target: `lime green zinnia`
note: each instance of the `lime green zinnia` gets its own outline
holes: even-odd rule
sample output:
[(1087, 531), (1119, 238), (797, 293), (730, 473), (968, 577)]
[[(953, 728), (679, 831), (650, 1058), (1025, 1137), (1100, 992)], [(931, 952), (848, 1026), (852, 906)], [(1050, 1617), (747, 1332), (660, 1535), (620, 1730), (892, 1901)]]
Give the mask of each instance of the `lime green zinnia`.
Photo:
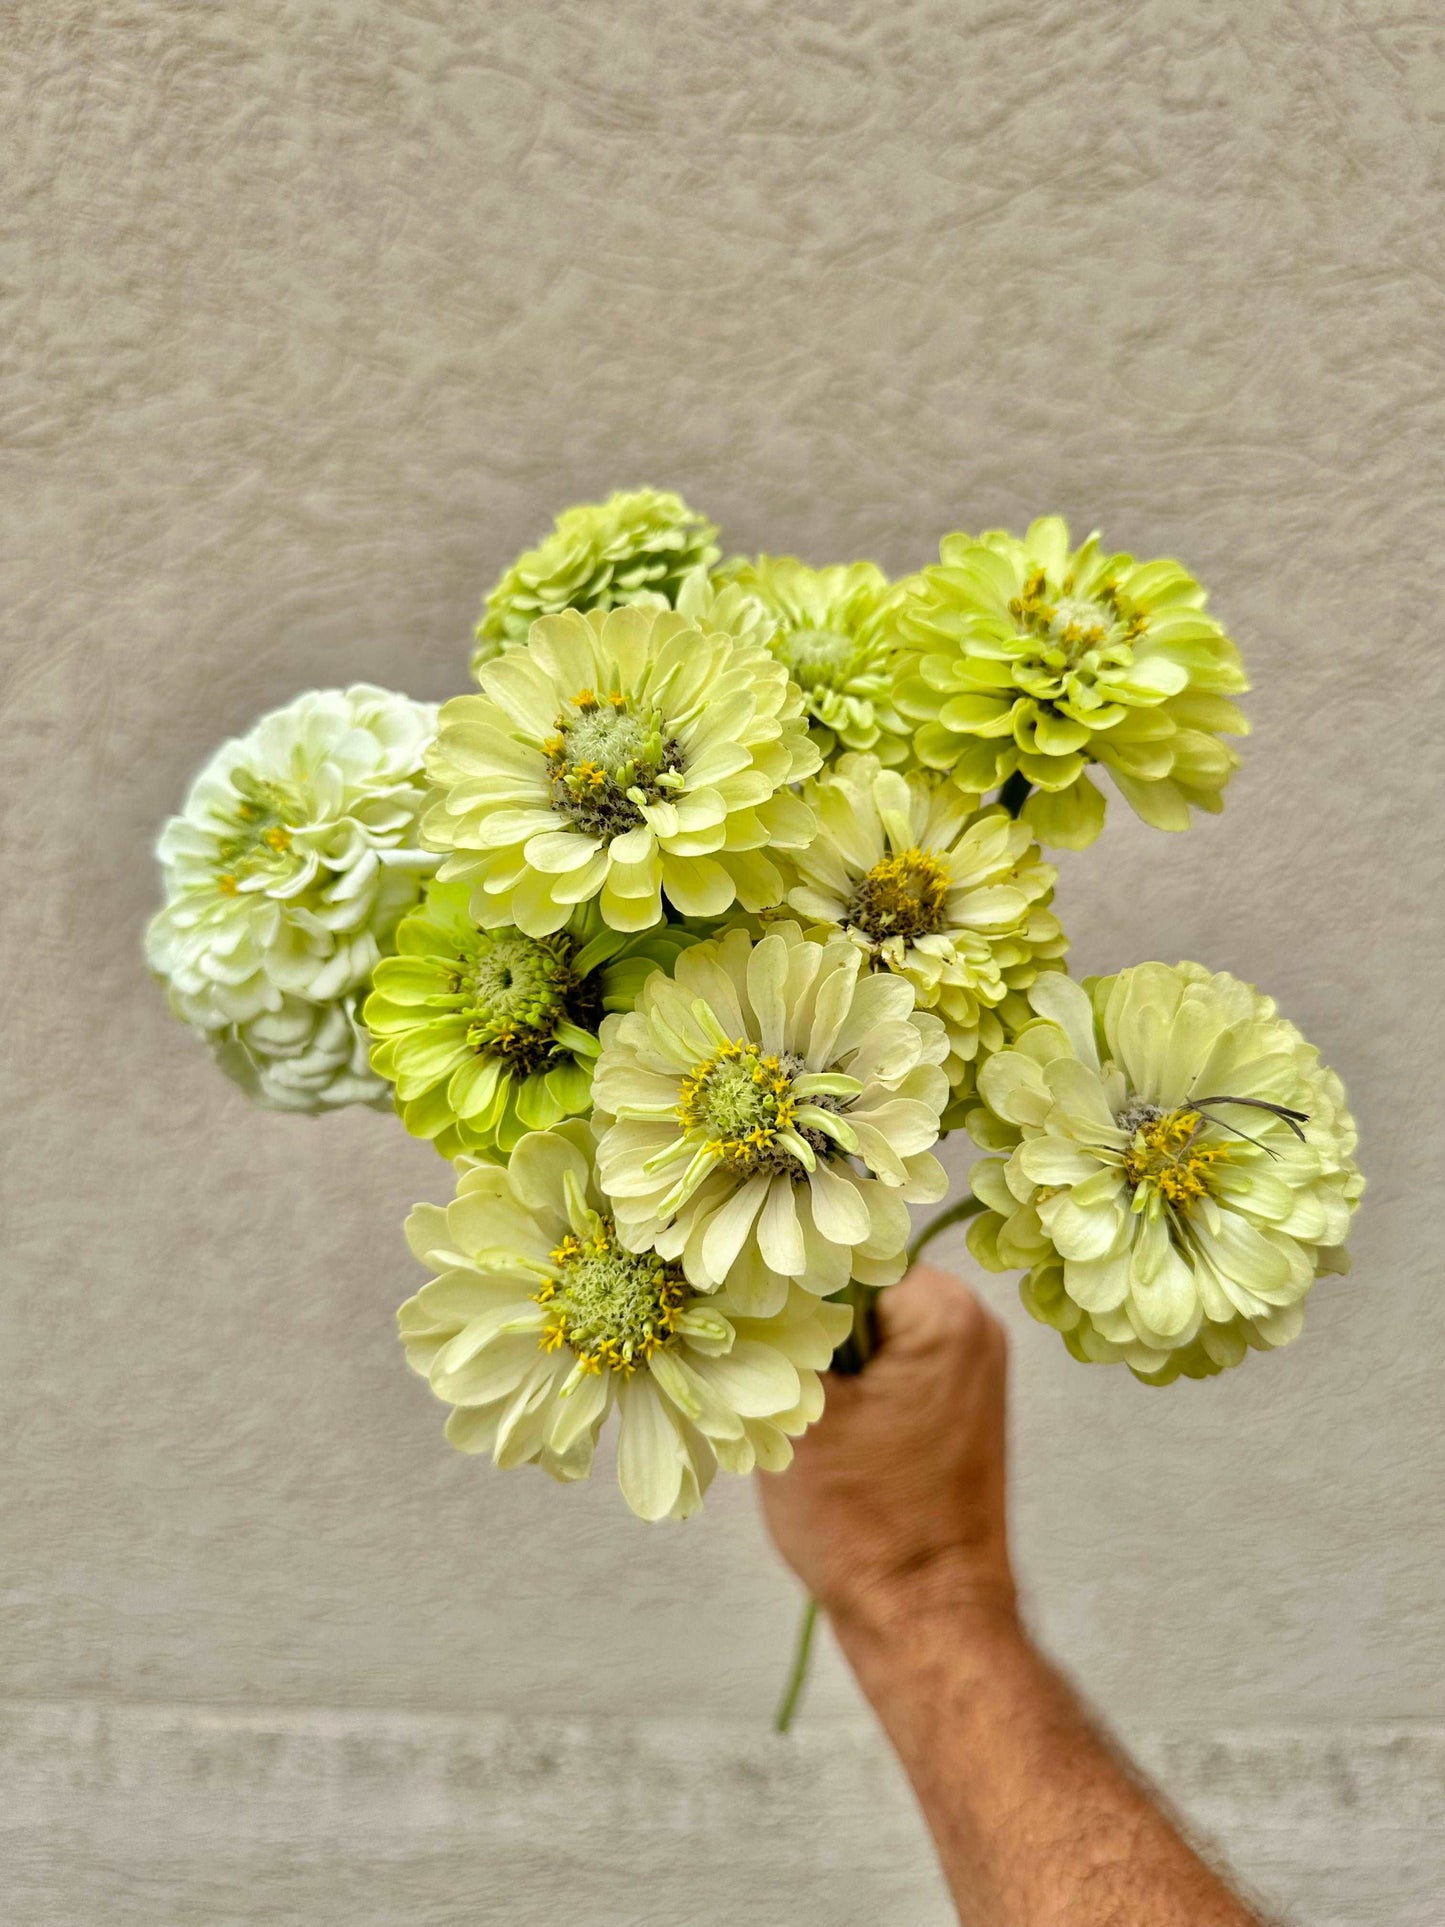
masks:
[(1236, 647), (1204, 607), (1205, 591), (1178, 563), (1103, 552), (1095, 535), (1073, 551), (1062, 518), (1034, 521), (1023, 540), (1001, 531), (945, 537), (940, 562), (917, 577), (897, 612), (897, 630), (917, 659), (898, 692), (898, 708), (918, 724), (914, 747), (921, 763), (950, 773), (964, 790), (987, 793), (1015, 776), (1034, 788), (1022, 812), (1041, 842), (1079, 849), (1094, 841), (1102, 826), (1106, 802), (1086, 772), (1091, 763), (1105, 766), (1123, 797), (1145, 822), (1167, 831), (1187, 828), (1191, 806), (1216, 813), (1239, 755), (1219, 740), (1220, 733), (1246, 734), (1248, 725), (1228, 696), (1248, 688)]
[(886, 618), (901, 593), (872, 562), (813, 568), (793, 557), (760, 556), (753, 561), (737, 560), (726, 564), (720, 575), (757, 599), (778, 619), (770, 647), (803, 692), (812, 733), (825, 760), (841, 750), (873, 751), (885, 765), (901, 764), (907, 756), (911, 727), (894, 708), (897, 644)]
[(552, 532), (535, 548), (523, 553), (504, 573), (491, 592), (475, 632), (476, 644), (471, 665), (474, 674), (511, 642), (524, 642), (534, 619), (569, 609), (606, 609), (643, 599), (675, 603), (680, 585), (691, 570), (709, 567), (719, 556), (714, 525), (690, 509), (678, 494), (652, 489), (616, 492), (604, 503), (573, 506), (557, 517)]
[(397, 1111), (411, 1134), (432, 1140), (444, 1156), (507, 1154), (528, 1130), (544, 1129), (588, 1109), (602, 1016), (631, 1009), (644, 980), (655, 968), (669, 968), (692, 938), (672, 925), (629, 938), (607, 928), (595, 910), (578, 915), (568, 929), (536, 939), (514, 928), (480, 929), (469, 914), (466, 884), (432, 883), (424, 904), (403, 920), (397, 931), (397, 955), (378, 964), (362, 1015), (375, 1041), (371, 1056), (372, 1070), (395, 1082)]
[(973, 1167), (973, 1189), (990, 1209), (970, 1227), (971, 1250), (990, 1269), (1026, 1268), (1022, 1302), (1034, 1317), (1059, 1329), (1072, 1355), (1086, 1362), (1123, 1362), (1148, 1383), (1205, 1376), (1242, 1362), (1248, 1349), (1281, 1346), (1299, 1334), (1306, 1296), (1318, 1274), (1346, 1269), (1345, 1238), (1364, 1183), (1353, 1157), (1357, 1137), (1340, 1081), (1269, 998), (1231, 976), (1192, 963), (1148, 964), (1079, 985), (1056, 973), (1040, 978), (1027, 994), (1037, 1018), (978, 1072), (982, 1108), (969, 1116), (969, 1129), (994, 1155)]
[(797, 879), (786, 900), (806, 921), (845, 932), (874, 966), (905, 976), (914, 987), (917, 1008), (935, 1011), (949, 1034), (947, 1073), (955, 1101), (967, 1095), (978, 1054), (1002, 1047), (1007, 1025), (1032, 1015), (1021, 994), (1042, 970), (1058, 967), (1068, 942), (1050, 906), (1057, 872), (1042, 860), (1028, 828), (995, 805), (983, 811), (953, 784), (926, 772), (884, 770), (875, 756), (850, 754), (804, 789), (804, 798), (820, 820), (817, 838), (791, 860)]

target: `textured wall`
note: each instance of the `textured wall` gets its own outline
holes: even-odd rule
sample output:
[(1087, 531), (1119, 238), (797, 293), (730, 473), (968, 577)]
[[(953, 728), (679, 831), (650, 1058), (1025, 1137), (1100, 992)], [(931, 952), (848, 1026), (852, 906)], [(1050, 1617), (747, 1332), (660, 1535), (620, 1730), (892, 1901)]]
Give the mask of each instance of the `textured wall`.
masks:
[(3, 1816), (12, 1921), (553, 1921), (584, 1892), (592, 1921), (941, 1922), (948, 1917), (907, 1799), (830, 1654), (797, 1748), (762, 1736), (794, 1609), (740, 1486), (683, 1529), (641, 1528), (605, 1480), (564, 1492), (448, 1454), (435, 1405), (401, 1365), (390, 1314), (415, 1281), (398, 1227), (410, 1202), (447, 1193), (445, 1168), (380, 1116), (285, 1121), (248, 1111), (167, 1015), (138, 960), (155, 828), (211, 745), (306, 685), (368, 677), (437, 698), (457, 689), (480, 590), (559, 505), (640, 478), (681, 487), (737, 545), (914, 565), (946, 528), (1016, 522), (1054, 506), (1136, 551), (1181, 553), (1212, 587), (1254, 670), (1256, 732), (1224, 817), (1170, 840), (1118, 814), (1060, 889), (1080, 967), (1196, 955), (1273, 990), (1352, 1083), (1371, 1180), (1353, 1280), (1322, 1285), (1299, 1347), (1212, 1384), (1150, 1393), (1121, 1373), (1082, 1371), (991, 1282), (1016, 1326), (1017, 1517), (1022, 1567), (1045, 1635), (1186, 1804), (1299, 1919), (1423, 1927), (1444, 1874), (1445, 1638), (1441, 1622), (1439, 1144), (1439, 608), (1442, 407), (1441, 28), (1408, 0), (812, 4), (547, 0), (13, 0), (0, 19), (4, 707), (5, 1288), (3, 1294)]

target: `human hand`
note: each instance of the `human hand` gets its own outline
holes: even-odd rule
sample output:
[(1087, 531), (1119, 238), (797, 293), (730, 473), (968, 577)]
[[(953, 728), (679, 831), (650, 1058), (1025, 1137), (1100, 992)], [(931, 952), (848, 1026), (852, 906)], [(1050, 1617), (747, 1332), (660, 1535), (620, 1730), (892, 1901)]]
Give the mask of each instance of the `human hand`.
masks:
[(859, 1376), (828, 1376), (826, 1411), (796, 1444), (794, 1461), (786, 1471), (759, 1479), (764, 1517), (777, 1549), (841, 1631), (852, 1625), (879, 1629), (933, 1601), (1012, 1622), (1016, 1598), (1007, 1547), (1005, 1458), (1007, 1338), (1000, 1323), (960, 1279), (922, 1264), (877, 1301), (878, 1350)]

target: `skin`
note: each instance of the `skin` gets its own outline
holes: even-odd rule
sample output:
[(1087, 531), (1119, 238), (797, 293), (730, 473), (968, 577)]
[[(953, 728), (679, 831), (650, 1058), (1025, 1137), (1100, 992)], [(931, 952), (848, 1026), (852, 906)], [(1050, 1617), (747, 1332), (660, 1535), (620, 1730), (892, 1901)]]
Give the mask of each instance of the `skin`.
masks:
[(964, 1927), (1264, 1927), (1264, 1917), (1248, 1908), (1188, 1844), (1158, 1798), (1103, 1736), (1066, 1682), (1033, 1645), (1019, 1617), (1006, 1525), (1006, 1338), (1002, 1327), (964, 1282), (921, 1265), (878, 1303), (879, 1350), (860, 1376), (828, 1378), (826, 1412), (800, 1441), (790, 1469), (759, 1481), (766, 1524), (782, 1556), (827, 1613), (839, 1644), (913, 1783)]

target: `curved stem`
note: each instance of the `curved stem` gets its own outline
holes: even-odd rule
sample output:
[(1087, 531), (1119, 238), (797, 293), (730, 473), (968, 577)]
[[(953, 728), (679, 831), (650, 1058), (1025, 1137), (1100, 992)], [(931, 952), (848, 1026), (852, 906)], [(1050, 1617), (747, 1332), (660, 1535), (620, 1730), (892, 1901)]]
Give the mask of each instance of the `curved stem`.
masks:
[[(854, 1315), (852, 1330), (834, 1352), (830, 1369), (841, 1375), (858, 1375), (877, 1348), (874, 1310), (882, 1289), (850, 1279), (849, 1285), (836, 1295), (834, 1301), (851, 1304)], [(912, 1240), (907, 1250), (907, 1266), (911, 1268), (923, 1251), (940, 1235), (955, 1224), (972, 1217), (987, 1207), (973, 1195), (966, 1194), (927, 1223)]]
[(852, 1330), (834, 1353), (831, 1369), (843, 1375), (855, 1375), (861, 1371), (876, 1347), (873, 1311), (879, 1289), (851, 1279), (848, 1286), (837, 1295), (837, 1301), (851, 1304), (854, 1314)]
[(774, 1730), (782, 1735), (788, 1731), (798, 1705), (807, 1676), (818, 1615), (817, 1601), (809, 1597), (806, 1602), (799, 1626), (793, 1660), (783, 1694), (774, 1715)]
[(997, 799), (1013, 818), (1017, 819), (1033, 785), (1017, 770), (1006, 779), (1000, 790)]
[(908, 1246), (908, 1266), (916, 1262), (923, 1250), (951, 1226), (977, 1214), (986, 1208), (982, 1201), (967, 1194), (927, 1223)]

